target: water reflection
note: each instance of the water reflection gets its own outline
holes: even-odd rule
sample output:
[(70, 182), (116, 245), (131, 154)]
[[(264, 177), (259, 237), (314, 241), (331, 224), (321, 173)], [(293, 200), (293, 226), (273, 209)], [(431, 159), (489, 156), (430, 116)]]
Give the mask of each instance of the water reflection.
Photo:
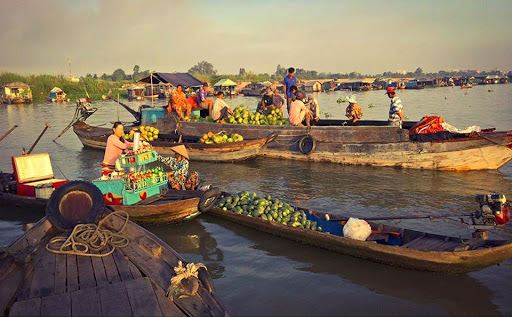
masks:
[[(211, 216), (204, 219), (253, 242), (252, 249), (264, 251), (267, 256), (274, 257), (284, 257), (307, 265), (295, 269), (318, 274), (325, 274), (338, 276), (344, 280), (365, 288), (375, 293), (395, 297), (420, 304), (438, 305), (452, 315), (501, 315), (492, 301), (493, 295), (490, 290), (473, 279), (466, 275), (451, 275), (407, 270), (341, 255), (266, 234), (229, 222)], [(350, 287), (347, 283), (339, 287)]]
[(152, 232), (183, 256), (190, 255), (194, 255), (199, 256), (199, 261), (207, 266), (212, 279), (217, 279), (222, 277), (225, 270), (223, 263), (224, 257), (223, 252), (217, 247), (217, 242), (198, 220), (195, 219), (189, 222), (173, 226), (146, 226), (146, 228)]

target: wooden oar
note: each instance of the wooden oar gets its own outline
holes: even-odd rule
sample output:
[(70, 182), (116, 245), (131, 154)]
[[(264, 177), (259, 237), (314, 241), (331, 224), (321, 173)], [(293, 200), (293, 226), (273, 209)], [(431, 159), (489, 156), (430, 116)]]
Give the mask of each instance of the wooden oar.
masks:
[(29, 150), (29, 151), (24, 154), (30, 154), (37, 144), (48, 128), (50, 128), (50, 125), (47, 123), (45, 123), (45, 127), (44, 129), (38, 137), (34, 143)]
[(0, 136), (0, 142), (11, 133), (14, 129), (18, 127), (18, 125), (14, 125), (11, 129), (6, 132), (1, 138)]

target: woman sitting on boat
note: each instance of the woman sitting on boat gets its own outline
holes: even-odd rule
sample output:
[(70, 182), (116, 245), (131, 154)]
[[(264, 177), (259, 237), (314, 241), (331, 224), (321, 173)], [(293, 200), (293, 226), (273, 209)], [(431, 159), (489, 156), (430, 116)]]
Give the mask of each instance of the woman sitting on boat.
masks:
[(113, 134), (108, 137), (106, 147), (105, 153), (102, 166), (102, 175), (109, 175), (115, 171), (115, 165), (116, 161), (122, 154), (124, 149), (133, 148), (133, 143), (127, 141), (123, 139), (124, 132), (124, 128), (122, 123), (118, 121), (114, 123), (112, 130), (113, 130)]
[(182, 90), (183, 88), (181, 84), (179, 84), (176, 89), (173, 93), (169, 102), (169, 105), (167, 109), (169, 112), (176, 111), (177, 115), (183, 120), (185, 120), (185, 116), (184, 114), (185, 112), (187, 117), (190, 117), (191, 109), (191, 107), (187, 101), (186, 97)]
[(352, 95), (346, 98), (349, 103), (349, 104), (346, 109), (346, 117), (350, 119), (349, 124), (352, 125), (356, 123), (357, 121), (363, 117), (363, 111), (359, 104), (356, 101), (356, 95)]
[(170, 187), (177, 190), (188, 189), (193, 190), (196, 186), (198, 178), (197, 172), (192, 172), (189, 176), (189, 157), (186, 149), (184, 145), (181, 145), (170, 148), (176, 155), (173, 157), (166, 157), (158, 156), (159, 161), (160, 161), (169, 167), (171, 171), (167, 173), (169, 181)]

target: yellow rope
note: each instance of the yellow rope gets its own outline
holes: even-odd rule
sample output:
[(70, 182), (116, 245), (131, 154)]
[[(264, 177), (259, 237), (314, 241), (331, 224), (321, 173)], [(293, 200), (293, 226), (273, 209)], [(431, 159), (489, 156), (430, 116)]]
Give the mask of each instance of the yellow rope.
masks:
[[(128, 238), (122, 234), (127, 225), (129, 216), (126, 212), (112, 212), (102, 219), (97, 225), (93, 224), (77, 224), (71, 233), (68, 237), (53, 237), (46, 246), (47, 251), (58, 254), (63, 254), (87, 256), (101, 257), (109, 255), (113, 253), (116, 247), (120, 248), (125, 247), (129, 244)], [(101, 228), (106, 219), (111, 216), (123, 213), (125, 221), (122, 227), (116, 232), (106, 229)], [(107, 252), (99, 253), (106, 250)]]

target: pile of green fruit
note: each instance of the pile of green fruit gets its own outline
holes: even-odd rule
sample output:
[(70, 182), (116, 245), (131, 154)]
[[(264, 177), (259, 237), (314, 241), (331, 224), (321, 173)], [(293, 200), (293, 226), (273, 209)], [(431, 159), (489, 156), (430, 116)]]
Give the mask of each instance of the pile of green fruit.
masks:
[(140, 140), (143, 141), (154, 141), (158, 139), (159, 131), (159, 129), (153, 127), (147, 126), (142, 126), (134, 128), (133, 128), (129, 133), (124, 135), (124, 139), (129, 141), (133, 140), (134, 133), (136, 132), (140, 132)]
[(201, 143), (210, 144), (230, 143), (243, 141), (243, 137), (239, 134), (235, 133), (229, 133), (222, 131), (220, 132), (215, 134), (211, 132), (204, 134), (200, 140)]
[(269, 195), (263, 198), (258, 197), (256, 193), (250, 193), (247, 191), (243, 191), (234, 196), (230, 196), (220, 199), (217, 205), (217, 207), (225, 211), (228, 211), (260, 219), (294, 227), (303, 228), (321, 232), (322, 228), (314, 221), (308, 220), (304, 210), (295, 210), (293, 207), (286, 203), (281, 202), (277, 199), (274, 199)]
[(226, 121), (226, 123), (237, 124), (242, 124), (265, 125), (289, 125), (287, 118), (283, 118), (283, 114), (281, 110), (277, 109), (271, 111), (270, 114), (266, 115), (259, 113), (260, 112), (251, 113), (246, 109), (245, 109), (243, 105), (240, 105), (234, 109), (232, 117), (231, 114)]
[(205, 118), (198, 116), (193, 116), (189, 118), (188, 117), (184, 118), (187, 119), (184, 121), (197, 122), (214, 122), (213, 118), (209, 116), (208, 116)]

